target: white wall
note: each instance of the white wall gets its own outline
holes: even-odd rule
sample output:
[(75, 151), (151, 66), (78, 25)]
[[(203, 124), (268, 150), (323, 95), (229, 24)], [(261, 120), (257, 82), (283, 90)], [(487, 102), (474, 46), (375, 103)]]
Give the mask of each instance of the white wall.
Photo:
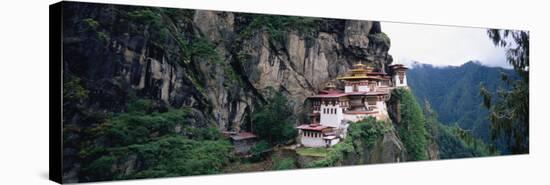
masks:
[(353, 92), (353, 87), (351, 86), (345, 86), (345, 93), (348, 93)]
[[(342, 107), (341, 109), (339, 103), (337, 103), (337, 104), (333, 106), (329, 104), (330, 105), (326, 105), (322, 104), (321, 106), (320, 115), (320, 124), (326, 126), (339, 127), (341, 120), (342, 122), (343, 116)], [(336, 109), (336, 114), (331, 114), (330, 111), (328, 113), (324, 113), (323, 110), (324, 109)]]
[(319, 134), (321, 134), (321, 136), (317, 137), (313, 137), (304, 135), (305, 132), (309, 132), (307, 131), (302, 131), (300, 138), (300, 142), (303, 146), (308, 147), (325, 147), (326, 145), (324, 140), (321, 133), (319, 131)]
[(368, 85), (360, 85), (362, 86), (358, 86), (358, 91), (361, 92), (369, 92), (369, 90)]
[[(358, 85), (358, 91), (356, 92), (368, 92), (369, 90), (368, 85)], [(348, 93), (353, 92), (353, 86), (351, 85), (345, 86), (345, 90), (344, 88), (345, 93)]]
[(395, 86), (398, 87), (406, 87), (407, 85), (407, 75), (405, 74), (404, 76), (403, 83), (400, 83), (399, 78), (399, 76), (398, 75), (394, 75), (394, 79), (393, 77), (395, 84)]

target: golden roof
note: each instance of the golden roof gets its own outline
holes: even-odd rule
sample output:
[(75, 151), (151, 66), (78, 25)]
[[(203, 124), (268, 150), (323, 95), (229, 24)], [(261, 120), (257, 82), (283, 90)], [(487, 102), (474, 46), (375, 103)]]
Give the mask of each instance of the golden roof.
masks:
[(374, 76), (369, 76), (368, 73), (373, 72), (374, 68), (370, 66), (363, 64), (359, 62), (359, 63), (354, 64), (352, 69), (347, 72), (343, 77), (339, 77), (336, 79), (341, 80), (349, 80), (368, 79), (375, 79), (379, 80), (381, 78)]
[(381, 78), (374, 76), (363, 75), (357, 76), (351, 76), (347, 75), (345, 76), (336, 78), (339, 80), (349, 80), (366, 79), (375, 79), (379, 80)]

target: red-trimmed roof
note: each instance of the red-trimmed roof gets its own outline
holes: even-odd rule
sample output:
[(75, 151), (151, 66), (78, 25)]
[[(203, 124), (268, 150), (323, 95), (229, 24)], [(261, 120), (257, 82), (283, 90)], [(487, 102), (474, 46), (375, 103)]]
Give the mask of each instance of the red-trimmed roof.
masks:
[(332, 90), (320, 90), (319, 93), (322, 94), (339, 94), (344, 92), (339, 90), (334, 89)]
[(348, 95), (344, 93), (340, 93), (338, 94), (319, 94), (312, 96), (308, 97), (311, 98), (336, 98), (345, 96)]
[(366, 96), (371, 95), (382, 95), (389, 94), (389, 92), (385, 91), (375, 91), (373, 92), (350, 92), (345, 94), (348, 95), (368, 95)]
[(314, 131), (322, 131), (322, 130), (330, 127), (326, 126), (325, 126), (317, 124), (304, 124), (302, 125), (301, 125), (297, 127), (298, 129)]
[(368, 92), (367, 95), (385, 95), (390, 93), (386, 91), (387, 92), (381, 91), (376, 91), (374, 92)]
[(335, 98), (347, 95), (342, 91), (336, 90), (323, 90), (319, 91), (319, 94), (309, 97), (311, 98)]

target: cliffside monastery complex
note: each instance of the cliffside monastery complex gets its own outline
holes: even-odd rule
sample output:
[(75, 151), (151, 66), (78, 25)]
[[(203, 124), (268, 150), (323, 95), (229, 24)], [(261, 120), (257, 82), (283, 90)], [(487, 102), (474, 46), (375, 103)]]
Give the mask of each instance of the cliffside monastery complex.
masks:
[(349, 123), (358, 121), (370, 116), (374, 117), (378, 120), (385, 120), (389, 118), (387, 110), (386, 101), (390, 99), (391, 89), (401, 87), (408, 88), (405, 72), (407, 68), (401, 64), (390, 65), (390, 74), (378, 71), (376, 71), (371, 67), (358, 63), (353, 66), (345, 75), (336, 79), (343, 81), (345, 87), (343, 91), (336, 89), (335, 83), (328, 83), (325, 88), (316, 95), (307, 98), (312, 104), (311, 123), (298, 126), (299, 131), (298, 142), (301, 145), (307, 147), (329, 147), (336, 144), (346, 137), (348, 127)]

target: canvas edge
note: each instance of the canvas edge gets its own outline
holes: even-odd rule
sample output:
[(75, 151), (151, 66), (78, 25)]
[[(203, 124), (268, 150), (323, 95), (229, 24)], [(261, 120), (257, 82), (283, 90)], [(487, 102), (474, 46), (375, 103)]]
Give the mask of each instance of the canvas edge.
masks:
[(62, 174), (63, 176), (62, 165), (63, 158), (62, 151), (62, 102), (62, 39), (62, 16), (63, 2), (58, 2), (49, 6), (49, 180), (62, 184)]

